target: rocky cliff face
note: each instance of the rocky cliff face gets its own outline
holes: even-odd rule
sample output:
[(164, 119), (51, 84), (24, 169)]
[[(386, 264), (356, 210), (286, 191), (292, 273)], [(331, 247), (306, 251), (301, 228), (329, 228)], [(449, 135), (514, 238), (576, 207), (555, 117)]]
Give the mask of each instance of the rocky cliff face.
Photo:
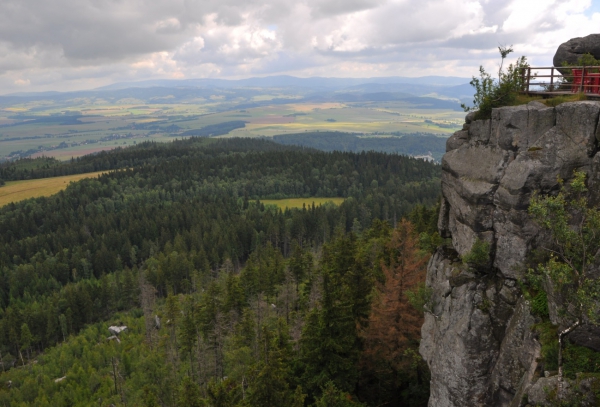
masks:
[[(540, 348), (531, 330), (535, 321), (528, 304), (521, 295), (517, 282), (524, 274), (526, 257), (547, 238), (527, 216), (528, 203), (534, 190), (546, 193), (558, 190), (558, 177), (568, 180), (576, 169), (587, 172), (593, 201), (598, 202), (600, 178), (600, 155), (598, 151), (600, 103), (587, 101), (562, 104), (552, 109), (536, 101), (522, 106), (494, 109), (491, 120), (473, 121), (473, 114), (467, 115), (464, 128), (448, 139), (446, 153), (443, 158), (442, 190), (443, 200), (438, 227), (443, 237), (451, 238), (453, 248), (439, 249), (428, 265), (427, 284), (433, 291), (433, 305), (422, 328), (421, 354), (429, 365), (432, 374), (430, 406), (519, 406), (524, 395), (533, 385)], [(474, 272), (460, 262), (459, 256), (469, 252), (477, 239), (489, 242), (491, 249), (491, 264), (485, 271)]]

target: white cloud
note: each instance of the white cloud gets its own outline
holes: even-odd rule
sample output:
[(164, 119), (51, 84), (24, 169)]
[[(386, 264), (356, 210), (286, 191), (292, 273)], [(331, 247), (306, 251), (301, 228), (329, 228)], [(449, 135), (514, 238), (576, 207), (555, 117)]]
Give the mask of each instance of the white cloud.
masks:
[(20, 86), (26, 86), (30, 85), (30, 80), (26, 79), (17, 79), (14, 81), (15, 85)]
[(481, 63), (491, 69), (497, 65), (497, 48), (498, 44), (513, 45), (516, 54), (528, 55), (533, 64), (550, 64), (557, 45), (571, 38), (596, 32), (600, 24), (599, 8), (588, 0), (272, 0), (266, 2), (253, 0), (4, 0), (0, 4), (0, 86), (4, 93), (21, 88), (29, 81), (28, 89), (36, 90), (88, 88), (122, 80), (211, 76), (238, 77), (253, 75), (281, 74), (341, 76), (420, 75), (429, 74), (470, 76)]

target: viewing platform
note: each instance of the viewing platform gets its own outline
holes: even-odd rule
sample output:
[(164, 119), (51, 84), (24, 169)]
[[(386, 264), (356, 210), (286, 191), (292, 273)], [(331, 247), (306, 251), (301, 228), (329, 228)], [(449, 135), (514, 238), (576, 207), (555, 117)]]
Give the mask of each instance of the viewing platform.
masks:
[(539, 95), (545, 97), (549, 97), (567, 95), (571, 95), (577, 93), (584, 93), (587, 97), (600, 99), (600, 66), (570, 66), (568, 67), (529, 67), (521, 70), (521, 74), (523, 87), (522, 92), (528, 95)]

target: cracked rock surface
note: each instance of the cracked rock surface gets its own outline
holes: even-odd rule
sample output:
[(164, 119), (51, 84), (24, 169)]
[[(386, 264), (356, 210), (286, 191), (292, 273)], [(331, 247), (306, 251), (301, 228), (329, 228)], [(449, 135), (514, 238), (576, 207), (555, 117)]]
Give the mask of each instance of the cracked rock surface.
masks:
[[(447, 151), (442, 160), (442, 203), (438, 225), (441, 236), (452, 239), (452, 248), (439, 248), (428, 264), (427, 283), (433, 293), (431, 313), (427, 313), (423, 327), (420, 351), (430, 368), (432, 376), (429, 406), (519, 406), (523, 395), (531, 387), (540, 347), (530, 330), (536, 319), (531, 315), (529, 304), (522, 298), (517, 282), (524, 274), (526, 256), (548, 238), (529, 218), (527, 212), (528, 204), (535, 190), (543, 194), (559, 191), (558, 177), (568, 181), (575, 170), (587, 172), (592, 203), (600, 201), (600, 156), (598, 152), (600, 102), (583, 101), (562, 104), (553, 108), (534, 101), (526, 105), (493, 109), (491, 120), (473, 121), (473, 114), (467, 115), (463, 128), (448, 139)], [(459, 257), (469, 252), (477, 238), (490, 243), (492, 264), (487, 270), (476, 272), (461, 264)], [(591, 336), (580, 332), (582, 338)]]

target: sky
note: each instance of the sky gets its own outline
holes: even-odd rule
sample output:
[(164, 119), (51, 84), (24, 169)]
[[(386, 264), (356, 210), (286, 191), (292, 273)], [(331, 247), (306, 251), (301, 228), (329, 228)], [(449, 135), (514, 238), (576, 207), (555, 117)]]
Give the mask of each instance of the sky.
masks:
[(557, 47), (568, 39), (600, 32), (600, 0), (161, 0), (0, 0), (0, 93), (89, 89), (117, 82), (153, 79), (216, 78), (240, 78), (273, 75), (344, 77), (415, 76), (433, 75), (469, 77), (476, 73), (480, 64), (490, 71), (496, 70), (499, 64), (498, 45), (512, 45), (515, 51), (508, 60), (524, 54), (533, 66), (550, 66)]

